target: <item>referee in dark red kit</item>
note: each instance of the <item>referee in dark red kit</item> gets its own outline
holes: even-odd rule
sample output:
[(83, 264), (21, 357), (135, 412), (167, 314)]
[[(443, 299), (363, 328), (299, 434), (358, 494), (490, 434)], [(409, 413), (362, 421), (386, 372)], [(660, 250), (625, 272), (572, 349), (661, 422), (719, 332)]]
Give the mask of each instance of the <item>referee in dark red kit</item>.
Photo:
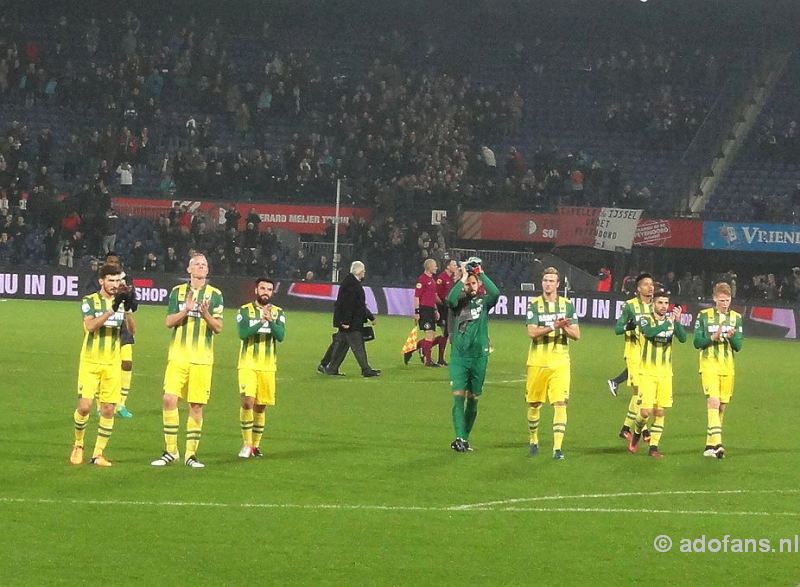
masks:
[[(414, 322), (424, 334), (424, 338), (418, 342), (418, 346), (422, 351), (425, 367), (439, 367), (440, 365), (432, 361), (432, 348), (435, 344), (436, 330), (436, 324), (440, 317), (436, 306), (442, 302), (437, 295), (436, 273), (438, 268), (436, 260), (428, 258), (424, 263), (424, 271), (418, 278), (416, 283), (413, 302), (414, 308)], [(414, 351), (410, 351), (404, 354), (404, 361), (407, 365)]]
[(438, 344), (438, 359), (437, 364), (447, 366), (445, 359), (445, 353), (449, 337), (449, 312), (445, 301), (456, 280), (460, 279), (458, 262), (454, 259), (446, 261), (444, 270), (436, 276), (437, 296), (437, 309), (439, 313), (439, 317), (438, 324), (441, 329), (441, 335), (434, 339), (434, 344)]

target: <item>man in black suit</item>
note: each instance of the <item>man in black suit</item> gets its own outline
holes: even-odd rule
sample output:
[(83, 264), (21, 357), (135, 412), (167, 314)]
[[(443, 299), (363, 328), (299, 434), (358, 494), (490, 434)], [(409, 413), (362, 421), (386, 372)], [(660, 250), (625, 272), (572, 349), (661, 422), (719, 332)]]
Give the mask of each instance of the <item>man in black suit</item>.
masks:
[(338, 369), (345, 358), (348, 350), (352, 349), (364, 377), (372, 377), (380, 375), (380, 371), (372, 369), (369, 365), (363, 338), (363, 329), (366, 321), (375, 322), (375, 316), (367, 309), (364, 289), (361, 283), (365, 275), (365, 265), (359, 261), (355, 261), (351, 264), (350, 272), (341, 282), (334, 309), (333, 324), (338, 330), (325, 356), (320, 363), (318, 370), (327, 375), (340, 375)]

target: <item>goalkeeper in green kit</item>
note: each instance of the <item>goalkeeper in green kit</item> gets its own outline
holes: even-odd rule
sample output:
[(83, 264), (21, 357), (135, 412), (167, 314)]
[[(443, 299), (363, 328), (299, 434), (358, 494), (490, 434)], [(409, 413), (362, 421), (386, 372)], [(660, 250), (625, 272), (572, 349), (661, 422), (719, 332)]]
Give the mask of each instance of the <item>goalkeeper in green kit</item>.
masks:
[(489, 355), (488, 316), (490, 310), (498, 301), (500, 292), (496, 286), (482, 270), (480, 258), (473, 257), (463, 264), (461, 280), (455, 283), (445, 300), (451, 315), (451, 357), (449, 368), (453, 398), (452, 416), (456, 439), (450, 444), (453, 450), (460, 453), (471, 451), (468, 439), (476, 418), (478, 409), (478, 399), (482, 392)]

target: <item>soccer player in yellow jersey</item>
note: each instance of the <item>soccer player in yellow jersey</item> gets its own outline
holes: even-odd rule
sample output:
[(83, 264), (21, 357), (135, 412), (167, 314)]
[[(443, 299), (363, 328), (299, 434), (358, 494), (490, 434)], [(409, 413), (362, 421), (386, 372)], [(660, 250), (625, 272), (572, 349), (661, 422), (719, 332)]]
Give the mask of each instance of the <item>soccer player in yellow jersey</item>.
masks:
[(94, 465), (108, 467), (112, 464), (103, 454), (113, 429), (115, 406), (120, 400), (121, 386), (120, 334), (122, 323), (126, 324), (130, 332), (135, 332), (135, 323), (132, 312), (126, 310), (129, 303), (127, 296), (117, 291), (121, 281), (121, 270), (117, 265), (105, 264), (98, 271), (100, 291), (83, 298), (81, 304), (83, 318), (84, 338), (80, 356), (78, 383), (78, 403), (74, 415), (74, 443), (69, 462), (75, 465), (83, 464), (85, 431), (92, 403), (97, 393), (100, 404), (100, 414), (97, 437), (91, 461)]
[(528, 405), (527, 413), (529, 432), (529, 453), (532, 457), (538, 454), (538, 432), (541, 405), (548, 398), (554, 409), (553, 424), (553, 459), (564, 460), (562, 446), (567, 420), (567, 404), (570, 386), (570, 362), (568, 345), (570, 340), (577, 341), (581, 337), (574, 306), (568, 299), (558, 295), (557, 290), (560, 282), (558, 269), (550, 266), (543, 271), (542, 282), (543, 294), (530, 302), (527, 312), (527, 332), (531, 341), (527, 361), (526, 401)]
[(638, 411), (634, 426), (634, 430), (629, 439), (628, 448), (631, 453), (636, 452), (643, 428), (652, 416), (652, 421), (649, 425), (651, 436), (649, 443), (649, 455), (655, 459), (663, 456), (658, 449), (663, 431), (665, 416), (665, 409), (673, 406), (672, 379), (672, 345), (675, 338), (682, 342), (686, 342), (687, 334), (680, 322), (681, 308), (677, 305), (670, 313), (669, 308), (669, 293), (659, 289), (653, 296), (653, 313), (648, 316), (642, 316), (639, 321), (639, 328), (643, 336), (638, 391)]
[(203, 468), (204, 464), (198, 460), (196, 454), (202, 432), (203, 408), (210, 398), (213, 363), (213, 337), (222, 331), (224, 306), (222, 292), (206, 282), (209, 270), (206, 258), (203, 254), (193, 254), (187, 268), (190, 278), (189, 283), (175, 286), (170, 293), (168, 312), (165, 322), (166, 327), (173, 330), (164, 382), (163, 409), (163, 418), (165, 449), (161, 457), (152, 462), (152, 466), (166, 466), (180, 459), (177, 443), (179, 421), (178, 400), (183, 398), (189, 405), (186, 434), (185, 464), (192, 468)]
[[(620, 438), (629, 440), (636, 415), (638, 396), (638, 378), (641, 355), (642, 336), (638, 326), (640, 318), (652, 313), (652, 297), (654, 289), (654, 281), (652, 275), (648, 273), (642, 273), (636, 277), (636, 284), (637, 296), (626, 301), (621, 314), (615, 325), (615, 335), (625, 335), (624, 358), (626, 363), (627, 381), (633, 392), (629, 402), (626, 416), (619, 434)], [(613, 380), (609, 380), (609, 387), (615, 397), (617, 387)], [(645, 441), (649, 442), (649, 429), (643, 429), (643, 436)]]
[(263, 457), (260, 446), (265, 424), (267, 405), (275, 405), (277, 358), (277, 343), (284, 341), (286, 330), (286, 319), (282, 309), (272, 304), (271, 300), (274, 290), (274, 280), (262, 277), (255, 281), (255, 301), (241, 306), (237, 315), (238, 333), (241, 340), (238, 364), (238, 376), (241, 399), (240, 420), (243, 444), (239, 454), (240, 458)]
[[(121, 360), (122, 372), (121, 399), (116, 409), (116, 415), (122, 418), (129, 419), (134, 416), (128, 409), (126, 404), (130, 392), (133, 372), (133, 348), (135, 341), (133, 333), (129, 332), (123, 322), (121, 334)], [(127, 277), (120, 258), (115, 252), (110, 252), (106, 254), (106, 263), (118, 265), (121, 269), (121, 283), (127, 287), (133, 288), (132, 284), (127, 283)], [(131, 295), (131, 308), (134, 312), (138, 304), (134, 291)]]
[(703, 389), (707, 399), (707, 414), (708, 422), (706, 444), (703, 455), (709, 457), (724, 458), (725, 452), (722, 442), (722, 425), (725, 410), (731, 399), (734, 385), (734, 353), (741, 351), (743, 340), (742, 315), (730, 309), (732, 289), (728, 283), (717, 283), (713, 290), (714, 307), (705, 309), (700, 312), (696, 321), (693, 341), (695, 348), (700, 349), (699, 369)]

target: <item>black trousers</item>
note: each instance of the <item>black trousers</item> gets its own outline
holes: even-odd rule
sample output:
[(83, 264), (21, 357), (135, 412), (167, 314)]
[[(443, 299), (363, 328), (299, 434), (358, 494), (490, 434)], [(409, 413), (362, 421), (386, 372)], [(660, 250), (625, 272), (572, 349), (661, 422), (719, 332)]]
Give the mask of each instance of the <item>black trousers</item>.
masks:
[(330, 363), (338, 332), (333, 334), (332, 333), (332, 338), (331, 342), (327, 348), (325, 353), (323, 357), (320, 361), (320, 366), (325, 367)]
[[(355, 358), (363, 372), (371, 370), (368, 360), (362, 332), (359, 330), (349, 330), (340, 329), (337, 333), (333, 335), (333, 340), (328, 350), (330, 353), (330, 359), (326, 366), (323, 359), (322, 363), (328, 372), (334, 373), (338, 371), (339, 367), (346, 357), (348, 350), (352, 349)], [(328, 352), (326, 352), (326, 357), (328, 356)]]

